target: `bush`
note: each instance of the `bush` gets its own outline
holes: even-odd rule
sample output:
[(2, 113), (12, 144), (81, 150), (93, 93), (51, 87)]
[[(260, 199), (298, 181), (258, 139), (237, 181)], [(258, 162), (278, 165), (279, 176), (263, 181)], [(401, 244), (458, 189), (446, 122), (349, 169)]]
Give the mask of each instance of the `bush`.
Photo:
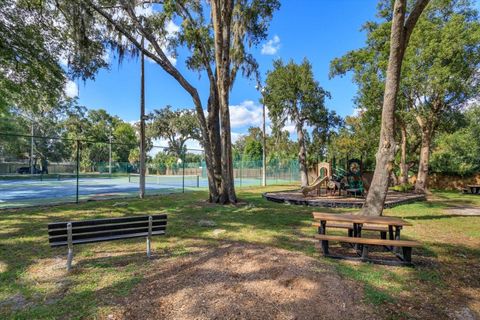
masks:
[(399, 185), (389, 188), (390, 190), (398, 192), (408, 192), (413, 190), (414, 189), (414, 185), (409, 183), (405, 184), (403, 184)]

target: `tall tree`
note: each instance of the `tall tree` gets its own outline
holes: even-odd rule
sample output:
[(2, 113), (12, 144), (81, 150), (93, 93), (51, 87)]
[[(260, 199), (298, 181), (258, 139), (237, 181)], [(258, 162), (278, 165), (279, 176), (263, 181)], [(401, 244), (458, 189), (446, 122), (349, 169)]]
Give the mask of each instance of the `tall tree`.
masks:
[(450, 131), (454, 130), (456, 115), (470, 99), (480, 96), (480, 83), (479, 79), (480, 61), (480, 22), (478, 14), (470, 1), (433, 1), (418, 24), (418, 30), (412, 34), (410, 42), (413, 50), (407, 50), (405, 57), (404, 70), (405, 79), (402, 79), (401, 90), (409, 110), (414, 116), (420, 128), (421, 136), (420, 154), (415, 191), (423, 194), (426, 190), (431, 146), (436, 132), (444, 130)]
[(166, 139), (168, 143), (168, 153), (174, 155), (178, 158), (182, 157), (185, 152), (186, 145), (185, 145), (188, 140), (193, 140), (202, 141), (201, 131), (200, 131), (197, 117), (194, 110), (182, 109), (172, 110), (172, 106), (168, 106), (162, 109), (156, 109), (149, 115), (150, 121), (148, 125), (148, 136), (153, 139)]
[[(479, 88), (478, 75), (480, 46), (478, 15), (470, 1), (446, 1), (434, 0), (428, 7), (418, 22), (418, 26), (412, 34), (402, 65), (402, 77), (396, 103), (395, 123), (400, 147), (400, 183), (406, 183), (408, 178), (408, 170), (418, 162), (418, 177), (416, 185), (417, 192), (424, 192), (427, 179), (429, 150), (436, 132), (447, 130), (454, 130), (456, 114), (466, 101), (478, 94)], [(388, 59), (389, 34), (391, 14), (386, 10), (380, 10), (380, 18), (387, 21), (383, 23), (367, 23), (365, 27), (369, 34), (366, 47), (349, 53), (343, 57), (332, 62), (332, 74), (343, 74), (350, 70), (354, 71), (354, 80), (360, 86), (356, 101), (357, 105), (365, 109), (372, 115), (380, 112), (378, 95), (386, 77), (385, 69)], [(387, 0), (382, 2), (385, 9), (391, 2)], [(420, 158), (415, 154), (420, 149)]]
[(379, 146), (376, 158), (376, 165), (372, 181), (366, 200), (362, 209), (362, 214), (367, 215), (382, 215), (384, 204), (388, 188), (389, 177), (393, 166), (396, 145), (394, 132), (395, 122), (395, 111), (397, 95), (401, 77), (401, 70), (403, 59), (410, 37), (417, 22), (421, 14), (430, 0), (416, 0), (410, 13), (406, 19), (407, 4), (407, 0), (395, 0), (393, 8), (393, 17), (391, 25), (390, 48), (389, 58), (386, 75), (384, 96), (383, 100), (382, 117)]
[(52, 26), (54, 22), (50, 16), (44, 17), (36, 12), (28, 9), (32, 7), (37, 7), (37, 3), (27, 3), (23, 1), (4, 0), (0, 2), (0, 110), (10, 107), (15, 107), (27, 110), (39, 110), (57, 105), (63, 97), (63, 91), (66, 79), (65, 74), (58, 62), (58, 57), (60, 50), (60, 46), (55, 30)]
[(325, 107), (325, 97), (330, 95), (325, 91), (314, 78), (313, 74), (312, 67), (308, 60), (304, 59), (301, 64), (297, 64), (292, 61), (286, 64), (281, 60), (274, 61), (273, 66), (273, 70), (268, 72), (267, 76), (263, 103), (267, 106), (273, 125), (274, 131), (281, 130), (289, 120), (295, 125), (298, 143), (298, 158), (300, 166), (300, 174), (302, 187), (308, 185), (308, 173), (306, 147), (306, 126), (310, 126), (317, 130), (327, 130), (331, 125), (327, 119), (332, 115)]
[[(107, 4), (98, 0), (64, 1), (54, 1), (68, 23), (66, 25), (74, 53), (70, 58), (72, 74), (87, 77), (93, 76), (98, 68), (104, 66), (105, 62), (101, 58), (106, 48), (115, 48), (121, 57), (125, 54), (135, 54), (141, 50), (146, 56), (154, 61), (175, 80), (191, 97), (195, 108), (202, 133), (202, 144), (205, 150), (205, 155), (211, 202), (236, 202), (231, 161), (231, 144), (229, 114), (229, 93), (240, 70), (247, 76), (256, 75), (257, 63), (247, 51), (249, 47), (265, 38), (268, 25), (273, 13), (279, 6), (279, 0), (238, 0), (201, 2), (194, 0), (142, 1), (111, 1)], [(190, 49), (191, 55), (186, 58), (187, 67), (192, 70), (206, 74), (210, 84), (208, 104), (208, 114), (206, 119), (198, 90), (187, 80), (186, 74), (181, 72), (169, 59), (169, 55), (175, 56), (175, 49), (181, 46), (185, 46)], [(181, 21), (178, 32), (168, 33), (172, 20)], [(147, 44), (143, 49), (140, 44), (139, 37), (144, 37)]]
[[(341, 73), (345, 70), (353, 70), (358, 74), (355, 78), (357, 82), (364, 83), (367, 91), (374, 93), (370, 95), (361, 94), (364, 103), (366, 99), (374, 99), (365, 104), (370, 106), (379, 105), (373, 101), (381, 101), (381, 124), (378, 150), (376, 156), (376, 164), (371, 186), (362, 210), (362, 214), (371, 215), (381, 215), (389, 184), (389, 180), (393, 169), (396, 149), (395, 132), (395, 124), (398, 90), (400, 85), (402, 65), (410, 37), (419, 18), (430, 0), (416, 0), (407, 7), (407, 0), (397, 0), (393, 1), (385, 0), (380, 3), (380, 16), (387, 19), (387, 24), (383, 25), (390, 29), (389, 36), (389, 42), (382, 41), (378, 42), (378, 39), (369, 36), (367, 43), (367, 48), (347, 54), (349, 58), (333, 62), (331, 74)], [(368, 31), (377, 30), (385, 32), (385, 28), (377, 28), (377, 23), (368, 23), (365, 27)], [(369, 62), (369, 68), (362, 68), (361, 64), (355, 63), (363, 59)], [(381, 50), (385, 44), (388, 48), (388, 63), (383, 59), (385, 50)], [(383, 87), (383, 98), (379, 99), (379, 89)], [(372, 86), (365, 82), (366, 78), (372, 79)], [(368, 46), (377, 48), (379, 50), (370, 50)], [(383, 77), (383, 71), (386, 65), (386, 70)], [(367, 77), (362, 79), (362, 75)]]
[(435, 139), (432, 150), (432, 155), (430, 165), (432, 171), (447, 174), (465, 176), (472, 175), (479, 172), (480, 168), (480, 141), (477, 139), (480, 134), (480, 105), (471, 105), (463, 114), (465, 118), (466, 122), (465, 126), (458, 127), (456, 131), (452, 133), (441, 133)]

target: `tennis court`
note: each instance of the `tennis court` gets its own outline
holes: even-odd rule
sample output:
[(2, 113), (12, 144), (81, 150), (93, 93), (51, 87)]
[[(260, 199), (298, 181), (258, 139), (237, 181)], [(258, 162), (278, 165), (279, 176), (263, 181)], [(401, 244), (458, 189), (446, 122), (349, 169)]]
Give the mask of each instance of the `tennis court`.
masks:
[[(138, 195), (139, 187), (139, 174), (134, 174), (115, 176), (96, 174), (79, 176), (78, 183), (75, 174), (60, 175), (55, 174), (46, 176), (20, 176), (16, 175), (0, 177), (0, 208), (11, 208), (73, 202), (77, 202), (77, 187), (78, 189), (78, 201), (114, 198), (120, 198)], [(207, 179), (198, 175), (176, 175), (172, 176), (160, 175), (147, 175), (146, 180), (146, 194), (150, 195), (197, 190), (208, 187)], [(238, 187), (257, 186), (261, 185), (261, 179), (251, 178), (238, 178), (235, 182)], [(272, 179), (269, 184), (287, 182)]]

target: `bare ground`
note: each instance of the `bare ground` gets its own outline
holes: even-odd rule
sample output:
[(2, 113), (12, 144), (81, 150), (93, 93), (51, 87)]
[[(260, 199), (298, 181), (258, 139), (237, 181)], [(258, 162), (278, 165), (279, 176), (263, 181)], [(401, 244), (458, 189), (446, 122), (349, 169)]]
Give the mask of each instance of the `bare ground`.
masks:
[(340, 277), (331, 267), (305, 255), (269, 247), (236, 243), (226, 243), (216, 248), (204, 248), (198, 253), (173, 259), (167, 262), (158, 260), (151, 274), (133, 290), (132, 294), (119, 303), (123, 309), (107, 317), (111, 319), (366, 319), (377, 318), (368, 307), (362, 303), (362, 289), (357, 283)]

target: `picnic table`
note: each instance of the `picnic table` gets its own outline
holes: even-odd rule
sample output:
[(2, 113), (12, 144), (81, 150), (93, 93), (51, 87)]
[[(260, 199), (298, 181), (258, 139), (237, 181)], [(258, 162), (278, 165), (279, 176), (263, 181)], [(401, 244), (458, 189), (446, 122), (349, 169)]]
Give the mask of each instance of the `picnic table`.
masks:
[[(411, 265), (411, 254), (412, 248), (421, 245), (417, 241), (411, 241), (401, 240), (401, 229), (406, 226), (411, 226), (411, 223), (399, 218), (378, 216), (369, 216), (345, 214), (332, 214), (328, 213), (314, 212), (313, 215), (314, 221), (313, 225), (318, 227), (318, 234), (314, 237), (321, 241), (322, 248), (324, 255), (336, 258), (348, 258), (341, 256), (334, 256), (329, 253), (329, 241), (335, 241), (349, 243), (353, 245), (357, 252), (361, 252), (361, 260), (390, 264), (397, 264), (390, 261), (382, 260), (373, 260), (368, 258), (368, 246), (382, 246), (391, 251), (401, 260), (400, 264)], [(332, 228), (348, 229), (348, 236), (327, 235), (327, 229)], [(362, 237), (362, 231), (380, 231), (380, 239), (368, 238)]]
[(471, 194), (480, 194), (480, 185), (467, 185), (467, 191), (470, 191)]

